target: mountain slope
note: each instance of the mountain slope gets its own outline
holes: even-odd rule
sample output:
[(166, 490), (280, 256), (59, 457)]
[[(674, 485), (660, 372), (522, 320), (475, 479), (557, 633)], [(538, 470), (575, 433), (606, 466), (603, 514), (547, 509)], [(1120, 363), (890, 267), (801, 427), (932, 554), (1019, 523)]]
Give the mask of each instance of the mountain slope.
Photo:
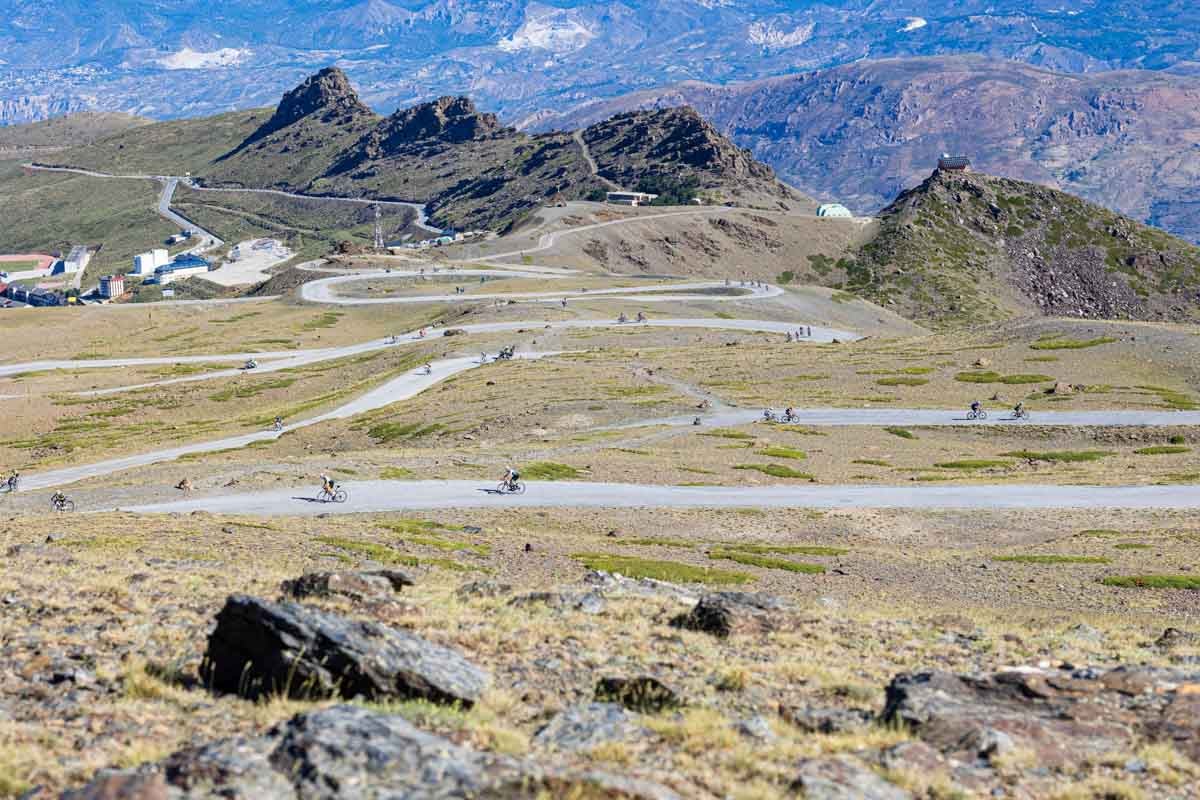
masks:
[[(403, 200), (429, 204), (431, 218), (443, 227), (504, 229), (548, 202), (591, 197), (614, 181), (628, 187), (681, 185), (713, 202), (786, 209), (812, 205), (806, 198), (780, 183), (771, 170), (722, 136), (690, 108), (623, 115), (580, 132), (531, 135), (502, 125), (495, 115), (480, 112), (468, 97), (445, 97), (380, 118), (362, 102), (342, 71), (327, 67), (286, 93), (276, 109), (154, 125), (59, 154), (55, 162), (113, 172), (191, 173), (194, 179), (212, 188), (277, 188), (302, 193)], [(601, 175), (594, 174), (585, 147), (591, 151)]]
[(585, 105), (569, 114), (540, 118), (536, 128), (584, 125), (626, 110), (690, 104), (732, 139), (775, 168), (785, 180), (818, 197), (836, 199), (861, 213), (872, 213), (925, 176), (940, 152), (968, 153), (985, 172), (1053, 185), (1200, 243), (1200, 77), (1142, 71), (1068, 76), (1009, 62), (970, 57), (945, 57), (872, 61), (753, 83), (722, 86), (688, 83), (638, 93), (616, 100)]
[(1082, 318), (1192, 320), (1200, 316), (1200, 248), (1063, 192), (1030, 183), (980, 174), (937, 171), (922, 184), (904, 193), (880, 214), (878, 235), (853, 258), (838, 265), (846, 276), (845, 288), (889, 306), (915, 321), (966, 325), (1031, 313)]

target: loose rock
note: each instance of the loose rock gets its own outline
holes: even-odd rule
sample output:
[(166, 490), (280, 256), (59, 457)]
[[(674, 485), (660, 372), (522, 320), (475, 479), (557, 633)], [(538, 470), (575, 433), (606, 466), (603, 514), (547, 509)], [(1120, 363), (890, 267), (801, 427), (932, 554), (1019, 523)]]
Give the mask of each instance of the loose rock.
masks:
[(790, 624), (789, 606), (782, 600), (767, 594), (735, 592), (717, 592), (703, 595), (695, 607), (689, 612), (670, 621), (674, 626), (696, 631), (706, 632), (720, 637), (771, 632), (783, 629)]
[(243, 595), (229, 596), (209, 639), (201, 676), (212, 688), (254, 699), (274, 692), (302, 698), (335, 696), (378, 698), (393, 697), (426, 699), (434, 702), (472, 705), (489, 683), (491, 677), (455, 651), (430, 642), (411, 633), (372, 622), (359, 622), (290, 602), (276, 604)]

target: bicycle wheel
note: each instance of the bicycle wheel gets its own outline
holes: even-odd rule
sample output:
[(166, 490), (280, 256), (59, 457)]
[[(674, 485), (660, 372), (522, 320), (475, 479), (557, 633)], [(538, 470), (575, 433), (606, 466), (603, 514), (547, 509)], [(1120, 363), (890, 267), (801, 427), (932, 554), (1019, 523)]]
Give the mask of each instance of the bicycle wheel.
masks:
[(72, 500), (67, 500), (62, 504), (62, 508), (61, 510), (67, 513), (75, 512), (75, 504)]
[(520, 495), (525, 493), (526, 489), (525, 484), (520, 482), (516, 482), (510, 489), (511, 493)]
[(978, 419), (983, 420), (987, 419), (987, 412), (983, 410), (981, 410), (978, 414)]
[(347, 492), (343, 489), (338, 489), (333, 496), (333, 502), (338, 503), (343, 503), (347, 501), (348, 497)]

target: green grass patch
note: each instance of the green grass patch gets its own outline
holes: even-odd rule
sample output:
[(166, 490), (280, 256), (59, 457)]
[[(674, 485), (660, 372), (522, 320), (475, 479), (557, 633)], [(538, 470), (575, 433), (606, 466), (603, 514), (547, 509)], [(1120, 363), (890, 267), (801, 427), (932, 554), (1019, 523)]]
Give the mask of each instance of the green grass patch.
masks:
[(1180, 445), (1158, 445), (1138, 449), (1134, 451), (1135, 454), (1142, 455), (1167, 455), (1188, 453), (1191, 452), (1191, 447)]
[(369, 428), (367, 434), (379, 444), (386, 444), (398, 441), (417, 439), (438, 432), (445, 427), (440, 423), (433, 423), (426, 425), (422, 423), (379, 423)]
[(582, 476), (580, 470), (569, 465), (553, 462), (533, 462), (520, 470), (522, 477), (529, 480), (548, 480), (546, 481), (573, 479)]
[(755, 471), (777, 478), (800, 479), (811, 480), (813, 476), (809, 474), (798, 471), (788, 466), (780, 464), (744, 464), (734, 466), (734, 470)]
[(806, 574), (821, 574), (826, 571), (823, 565), (798, 562), (737, 550), (730, 550), (714, 548), (709, 554), (709, 558), (717, 560), (727, 560), (748, 566), (753, 566), (768, 569), (782, 570)]
[(302, 325), (301, 330), (309, 332), (332, 327), (336, 325), (343, 315), (342, 312), (331, 311), (325, 312), (307, 321)]
[(838, 556), (848, 554), (849, 550), (844, 548), (810, 545), (789, 545), (738, 543), (723, 543), (721, 549), (756, 554), (773, 554), (823, 556)]
[(826, 436), (827, 433), (814, 428), (804, 426), (792, 425), (779, 425), (776, 429), (788, 432), (808, 436)]
[(1165, 405), (1176, 410), (1200, 410), (1200, 403), (1190, 396), (1182, 392), (1168, 388), (1144, 385), (1140, 385), (1135, 388), (1156, 394)]
[(1142, 550), (1151, 549), (1150, 545), (1142, 543), (1119, 543), (1114, 545), (1114, 549), (1121, 550)]
[(1141, 575), (1139, 576), (1112, 576), (1102, 579), (1101, 583), (1106, 586), (1122, 588), (1181, 589), (1190, 590), (1200, 590), (1200, 576), (1180, 575)]
[(1018, 385), (1051, 382), (1055, 378), (1039, 374), (1027, 374), (1005, 375), (992, 371), (975, 371), (973, 372), (961, 372), (955, 375), (955, 380), (962, 382), (985, 384), (997, 383), (1009, 385)]
[(695, 543), (684, 540), (660, 537), (640, 537), (642, 538), (620, 539), (619, 543), (623, 545), (638, 546), (668, 547), (685, 548), (691, 549)]
[(1021, 450), (1007, 452), (1000, 454), (1003, 456), (1033, 461), (1057, 462), (1068, 463), (1093, 462), (1116, 454), (1111, 451), (1037, 451)]
[(384, 564), (414, 567), (423, 566), (433, 566), (451, 571), (464, 572), (473, 569), (448, 559), (432, 558), (420, 558), (401, 553), (385, 545), (335, 536), (322, 536), (315, 539), (320, 543), (348, 551)]
[(745, 432), (727, 429), (718, 429), (711, 431), (703, 432), (698, 435), (702, 436), (739, 440), (754, 440), (754, 436)]
[(415, 473), (411, 469), (400, 467), (385, 467), (379, 471), (379, 479), (384, 480), (406, 480), (415, 477)]
[(1067, 564), (1106, 564), (1111, 563), (1109, 558), (1098, 556), (1043, 555), (1011, 555), (1009, 556), (996, 556), (992, 560), (1000, 562), (1044, 565)]
[(1012, 465), (1011, 461), (996, 459), (964, 459), (952, 461), (936, 463), (934, 466), (941, 469), (964, 470), (974, 470), (991, 468), (1006, 467)]
[(879, 459), (854, 459), (851, 463), (861, 465), (868, 465), (882, 467), (891, 467), (892, 465), (887, 461)]
[(791, 448), (776, 446), (770, 446), (756, 452), (760, 455), (771, 457), (798, 460), (802, 460), (807, 458), (807, 454), (803, 451)]
[(1027, 363), (1052, 363), (1060, 361), (1059, 357), (1050, 355), (1045, 355), (1041, 356), (1035, 356), (1022, 359)]
[(276, 378), (243, 385), (235, 385), (210, 395), (208, 399), (217, 402), (224, 402), (236, 398), (244, 399), (256, 396), (266, 391), (290, 387), (297, 380), (293, 378)]
[(928, 379), (918, 377), (906, 376), (892, 376), (877, 379), (876, 384), (883, 386), (908, 386), (912, 387), (925, 385), (929, 383)]
[(1119, 341), (1112, 337), (1099, 337), (1086, 340), (1076, 340), (1055, 338), (1040, 340), (1030, 345), (1032, 350), (1067, 350), (1084, 349)]
[(733, 314), (726, 312), (715, 312), (714, 316), (719, 319), (731, 320), (735, 318)]
[(677, 562), (652, 560), (629, 556), (599, 553), (576, 553), (571, 556), (590, 569), (620, 574), (633, 579), (644, 578), (680, 583), (694, 583), (719, 585), (747, 584), (755, 579), (752, 575), (742, 572), (690, 565)]
[(898, 427), (884, 427), (885, 432), (897, 437), (908, 440), (917, 440), (919, 437), (909, 430)]

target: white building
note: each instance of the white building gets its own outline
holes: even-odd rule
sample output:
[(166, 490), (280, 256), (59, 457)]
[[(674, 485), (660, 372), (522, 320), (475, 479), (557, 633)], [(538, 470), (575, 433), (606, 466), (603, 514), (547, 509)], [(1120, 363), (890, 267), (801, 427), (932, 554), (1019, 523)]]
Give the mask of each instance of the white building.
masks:
[(817, 216), (825, 218), (853, 218), (852, 212), (843, 205), (835, 203), (822, 204), (817, 210)]
[(63, 272), (72, 273), (84, 270), (87, 266), (91, 259), (92, 255), (86, 246), (73, 246), (63, 264)]
[(607, 203), (632, 206), (648, 205), (659, 196), (659, 195), (641, 192), (608, 192), (606, 195)]
[(111, 299), (120, 296), (125, 293), (124, 276), (120, 274), (102, 276), (100, 280), (99, 289), (100, 296), (107, 299)]
[(157, 248), (135, 256), (133, 260), (133, 274), (142, 275), (146, 275), (154, 273), (157, 268), (167, 265), (170, 261), (170, 257), (168, 251), (162, 248)]

